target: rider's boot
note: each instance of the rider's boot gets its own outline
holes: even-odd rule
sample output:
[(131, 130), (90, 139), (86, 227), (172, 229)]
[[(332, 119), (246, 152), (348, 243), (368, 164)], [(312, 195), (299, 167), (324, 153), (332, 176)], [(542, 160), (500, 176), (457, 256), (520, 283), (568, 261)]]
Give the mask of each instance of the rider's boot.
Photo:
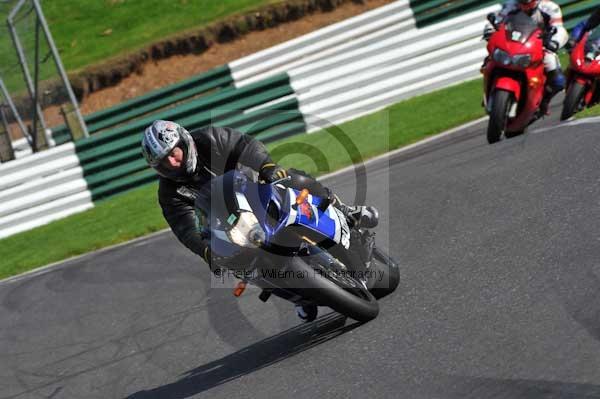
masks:
[(333, 195), (332, 205), (341, 210), (348, 220), (350, 228), (375, 228), (378, 224), (379, 218), (379, 214), (376, 208), (372, 206), (350, 206), (343, 203), (337, 195)]
[(318, 313), (318, 309), (317, 305), (296, 305), (295, 308), (297, 314), (299, 318), (305, 322), (310, 322), (314, 321), (317, 317)]
[(560, 67), (552, 71), (547, 72), (547, 83), (545, 89), (544, 97), (542, 100), (540, 107), (540, 111), (542, 115), (549, 115), (549, 106), (551, 101), (556, 94), (565, 89), (566, 83), (566, 79)]

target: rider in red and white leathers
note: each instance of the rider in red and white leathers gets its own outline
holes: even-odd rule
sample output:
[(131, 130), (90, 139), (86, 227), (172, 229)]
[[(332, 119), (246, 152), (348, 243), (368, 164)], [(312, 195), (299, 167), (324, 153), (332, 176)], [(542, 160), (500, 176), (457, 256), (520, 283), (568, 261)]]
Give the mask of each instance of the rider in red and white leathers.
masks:
[[(544, 44), (545, 48), (544, 66), (548, 79), (545, 96), (541, 108), (544, 113), (546, 113), (550, 101), (556, 94), (564, 89), (566, 84), (566, 80), (562, 71), (559, 59), (556, 52), (564, 46), (569, 39), (569, 35), (563, 24), (563, 17), (561, 9), (555, 2), (547, 0), (510, 0), (505, 2), (501, 10), (497, 15), (497, 22), (501, 22), (510, 14), (522, 11), (528, 14), (542, 27), (547, 31), (556, 27), (556, 33), (547, 39)], [(484, 37), (489, 38), (494, 28), (489, 24), (484, 31)]]

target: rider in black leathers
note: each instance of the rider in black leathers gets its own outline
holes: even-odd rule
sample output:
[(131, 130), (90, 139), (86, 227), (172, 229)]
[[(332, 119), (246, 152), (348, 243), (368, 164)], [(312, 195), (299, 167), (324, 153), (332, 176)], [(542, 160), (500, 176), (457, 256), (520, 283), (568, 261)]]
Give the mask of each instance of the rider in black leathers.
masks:
[[(208, 126), (189, 132), (179, 125), (173, 122), (158, 120), (145, 130), (142, 142), (142, 151), (148, 163), (156, 170), (160, 177), (158, 197), (164, 216), (175, 235), (190, 250), (203, 257), (210, 267), (219, 254), (213, 254), (210, 245), (210, 238), (201, 227), (194, 203), (198, 188), (209, 182), (212, 177), (221, 175), (242, 165), (258, 173), (259, 180), (269, 183), (288, 176), (288, 171), (273, 162), (265, 147), (261, 142), (230, 128)], [(361, 206), (346, 206), (327, 188), (301, 171), (289, 169), (292, 182), (302, 180), (302, 185), (310, 184), (309, 190), (316, 195), (327, 198), (347, 216), (350, 226), (373, 227), (378, 223), (378, 214), (376, 208)], [(201, 210), (205, 217), (211, 210)]]

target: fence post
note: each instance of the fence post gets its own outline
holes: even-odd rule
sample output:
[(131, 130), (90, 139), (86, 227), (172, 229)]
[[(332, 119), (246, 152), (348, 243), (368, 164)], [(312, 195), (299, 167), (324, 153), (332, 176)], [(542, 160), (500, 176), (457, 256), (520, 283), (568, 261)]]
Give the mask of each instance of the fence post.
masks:
[(7, 162), (15, 159), (15, 155), (13, 149), (9, 132), (9, 128), (5, 112), (4, 111), (4, 105), (0, 103), (0, 162)]
[(75, 141), (86, 137), (86, 134), (81, 125), (79, 119), (79, 117), (73, 104), (71, 103), (66, 103), (60, 106), (60, 110), (65, 122), (71, 133), (72, 140)]

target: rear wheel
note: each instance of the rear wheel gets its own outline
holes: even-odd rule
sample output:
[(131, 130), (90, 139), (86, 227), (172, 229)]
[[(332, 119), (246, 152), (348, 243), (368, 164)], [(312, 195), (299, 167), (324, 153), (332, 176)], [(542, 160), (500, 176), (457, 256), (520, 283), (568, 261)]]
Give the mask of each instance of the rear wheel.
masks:
[(585, 86), (580, 83), (576, 81), (572, 81), (574, 82), (569, 86), (565, 100), (563, 106), (561, 117), (561, 122), (569, 119), (576, 113), (581, 111), (585, 106), (584, 100), (585, 90)]
[(399, 266), (397, 262), (378, 248), (375, 247), (373, 251), (373, 265), (370, 267), (374, 268), (377, 273), (375, 277), (375, 281), (373, 285), (370, 289), (370, 291), (376, 299), (382, 298), (394, 292), (398, 286), (400, 281), (400, 277)]
[(500, 141), (505, 134), (508, 123), (510, 109), (513, 103), (512, 94), (503, 90), (496, 90), (492, 100), (493, 101), (490, 116), (487, 133), (487, 138), (489, 145)]

